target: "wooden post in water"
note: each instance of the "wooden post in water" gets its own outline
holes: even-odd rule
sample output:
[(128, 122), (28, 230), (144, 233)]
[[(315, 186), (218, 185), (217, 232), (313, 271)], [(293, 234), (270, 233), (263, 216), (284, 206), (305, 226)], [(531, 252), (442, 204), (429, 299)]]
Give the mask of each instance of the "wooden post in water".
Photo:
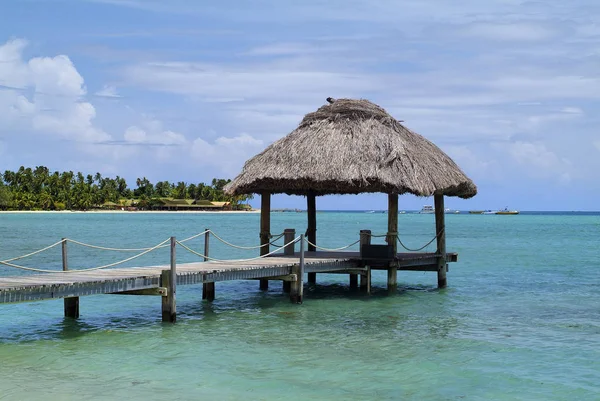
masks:
[[(295, 229), (284, 229), (284, 244), (288, 244), (290, 245), (286, 245), (284, 249), (284, 255), (294, 256), (295, 250), (295, 243), (289, 244), (294, 241), (295, 237)], [(283, 281), (283, 293), (290, 293), (291, 289), (291, 281)]]
[[(366, 271), (360, 275), (360, 290), (364, 291), (368, 294), (372, 293), (371, 292), (371, 271), (370, 267), (366, 266)], [(371, 230), (360, 230), (360, 246), (361, 258), (362, 256), (362, 245), (371, 245)]]
[[(270, 241), (270, 211), (271, 205), (270, 198), (271, 194), (268, 192), (262, 192), (261, 195), (261, 206), (260, 233), (260, 244), (262, 245), (260, 249), (260, 256), (270, 253), (270, 246), (268, 245)], [(268, 279), (260, 279), (260, 290), (268, 290), (269, 283)]]
[[(307, 211), (308, 223), (306, 235), (309, 241), (313, 244), (317, 244), (316, 233), (317, 229), (316, 216), (316, 195), (312, 191), (307, 194)], [(316, 273), (308, 273), (308, 283), (316, 283)], [(316, 247), (308, 243), (308, 251), (316, 251)]]
[[(388, 194), (388, 230), (386, 238), (386, 242), (393, 248), (393, 253), (396, 258), (397, 253), (398, 233), (398, 194)], [(388, 291), (395, 292), (397, 288), (397, 266), (388, 266), (388, 270), (387, 285)]]
[(292, 282), (291, 288), (290, 297), (291, 302), (301, 304), (303, 301), (303, 286), (304, 264), (305, 243), (305, 239), (303, 234), (301, 234), (300, 243), (300, 259), (299, 264), (292, 267), (292, 274), (296, 274), (296, 281)]
[(446, 271), (447, 273), (446, 247), (445, 224), (444, 202), (444, 198), (443, 194), (434, 194), (436, 228), (438, 261), (437, 266), (438, 288), (445, 288), (447, 285)]
[(161, 287), (167, 288), (167, 295), (162, 297), (162, 321), (174, 323), (176, 320), (176, 282), (177, 278), (176, 273), (176, 241), (175, 237), (171, 237), (170, 246), (170, 270), (163, 270), (161, 273)]
[[(69, 318), (73, 318), (75, 319), (79, 318), (79, 297), (68, 297), (64, 299), (64, 316)], [(62, 238), (62, 271), (68, 271), (68, 261), (67, 242), (67, 238)]]
[[(215, 282), (209, 283), (203, 283), (202, 298), (210, 302), (214, 301), (215, 295)], [(209, 244), (210, 232), (207, 227), (204, 237), (204, 261), (208, 261), (209, 251)]]

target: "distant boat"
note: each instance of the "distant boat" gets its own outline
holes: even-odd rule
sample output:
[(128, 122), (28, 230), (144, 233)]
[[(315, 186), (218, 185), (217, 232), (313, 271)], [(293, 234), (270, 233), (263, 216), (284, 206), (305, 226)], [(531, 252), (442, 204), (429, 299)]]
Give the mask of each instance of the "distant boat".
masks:
[(519, 214), (519, 211), (513, 210), (508, 210), (508, 208), (506, 208), (502, 210), (496, 212), (496, 214), (501, 215), (515, 215)]
[(481, 214), (488, 215), (497, 214), (497, 211), (487, 210), (485, 211)]
[(469, 211), (469, 214), (482, 214), (485, 212), (482, 210), (473, 210)]
[(369, 211), (366, 211), (366, 213), (375, 213), (375, 211), (373, 210)]
[(461, 212), (457, 210), (452, 210), (449, 208), (445, 208), (444, 212), (447, 214), (458, 214)]
[(431, 214), (435, 213), (433, 206), (429, 205), (424, 205), (419, 214)]
[(404, 214), (407, 212), (403, 211), (399, 211), (399, 214)]

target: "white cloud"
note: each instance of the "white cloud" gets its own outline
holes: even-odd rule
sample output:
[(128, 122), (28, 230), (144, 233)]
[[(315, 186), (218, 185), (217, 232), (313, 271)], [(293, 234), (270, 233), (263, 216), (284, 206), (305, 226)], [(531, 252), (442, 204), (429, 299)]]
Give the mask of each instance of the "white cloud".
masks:
[(571, 181), (573, 169), (571, 161), (565, 158), (559, 156), (548, 148), (544, 143), (538, 142), (535, 143), (529, 142), (518, 141), (513, 143), (502, 145), (515, 160), (521, 165), (527, 167), (521, 172), (530, 177), (554, 177), (558, 182), (565, 183)]
[(125, 142), (130, 144), (151, 145), (164, 145), (168, 146), (173, 145), (182, 145), (187, 142), (185, 136), (183, 135), (169, 130), (157, 132), (148, 132), (136, 126), (131, 126), (125, 131), (124, 136)]
[(503, 41), (539, 41), (551, 38), (556, 35), (556, 32), (548, 28), (532, 23), (502, 23), (486, 22), (484, 23), (476, 23), (472, 24), (466, 28), (466, 33), (479, 39), (487, 39)]
[(17, 127), (76, 141), (95, 142), (110, 140), (111, 136), (93, 124), (97, 112), (92, 104), (81, 99), (86, 93), (83, 79), (69, 58), (64, 55), (52, 57), (36, 57), (25, 61), (22, 54), (28, 42), (18, 39), (12, 39), (0, 47), (0, 84), (8, 88), (0, 92), (0, 106), (9, 113), (0, 114), (0, 120), (6, 129)]
[(120, 98), (123, 97), (119, 95), (115, 86), (105, 85), (103, 88), (95, 93), (95, 96), (101, 97), (112, 98)]
[(234, 176), (238, 174), (243, 164), (246, 160), (260, 151), (264, 148), (264, 144), (262, 140), (257, 139), (245, 133), (235, 137), (219, 137), (212, 144), (201, 138), (194, 139), (191, 149), (192, 156), (197, 164), (211, 167), (223, 174), (227, 176)]

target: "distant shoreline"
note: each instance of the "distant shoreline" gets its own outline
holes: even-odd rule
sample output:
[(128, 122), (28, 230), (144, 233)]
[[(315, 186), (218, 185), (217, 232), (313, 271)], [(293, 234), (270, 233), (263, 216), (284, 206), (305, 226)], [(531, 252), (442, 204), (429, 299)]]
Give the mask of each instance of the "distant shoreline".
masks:
[(192, 210), (172, 211), (142, 210), (131, 211), (125, 210), (95, 210), (79, 211), (75, 210), (53, 211), (29, 211), (25, 210), (9, 211), (0, 211), (0, 214), (79, 214), (245, 214), (260, 213), (260, 209), (253, 209), (251, 210), (231, 210), (209, 211)]

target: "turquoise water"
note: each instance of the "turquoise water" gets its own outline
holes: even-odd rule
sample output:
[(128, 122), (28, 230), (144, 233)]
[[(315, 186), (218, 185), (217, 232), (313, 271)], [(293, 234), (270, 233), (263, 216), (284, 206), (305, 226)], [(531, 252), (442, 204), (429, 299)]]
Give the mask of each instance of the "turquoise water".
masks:
[[(75, 322), (62, 317), (62, 300), (0, 306), (0, 399), (89, 400), (140, 399), (277, 400), (281, 399), (350, 400), (600, 400), (600, 259), (599, 255), (600, 215), (522, 215), (514, 216), (446, 215), (448, 250), (459, 252), (459, 262), (450, 265), (448, 290), (437, 290), (435, 273), (400, 272), (398, 294), (387, 295), (384, 274), (373, 274), (374, 292), (371, 297), (349, 291), (346, 277), (320, 274), (317, 286), (305, 286), (305, 304), (293, 306), (281, 292), (281, 283), (272, 283), (268, 292), (259, 291), (257, 282), (216, 283), (217, 298), (211, 305), (201, 300), (201, 286), (183, 286), (178, 289), (178, 322), (174, 325), (160, 322), (160, 300), (156, 297), (93, 296), (81, 298), (81, 318)], [(209, 227), (231, 242), (248, 246), (258, 243), (258, 214), (0, 214), (0, 260), (32, 251), (66, 237), (107, 246), (132, 247), (155, 245), (173, 234), (182, 239)], [(359, 229), (385, 232), (386, 214), (346, 213), (318, 213), (318, 242), (325, 247), (341, 246), (357, 240)], [(434, 236), (433, 215), (399, 215), (399, 228), (405, 245), (419, 247)], [(86, 250), (69, 243), (71, 267), (88, 267), (121, 259), (125, 255)], [(306, 230), (305, 213), (273, 213), (272, 233), (295, 227), (298, 233)], [(61, 268), (58, 248), (22, 263), (29, 265)], [(211, 251), (215, 257), (252, 257), (256, 251), (235, 251), (212, 240)], [(162, 251), (129, 264), (167, 264), (169, 255)], [(178, 262), (191, 261), (195, 258), (179, 249)], [(1, 275), (25, 273), (0, 267)], [(201, 239), (191, 244), (202, 250)]]

